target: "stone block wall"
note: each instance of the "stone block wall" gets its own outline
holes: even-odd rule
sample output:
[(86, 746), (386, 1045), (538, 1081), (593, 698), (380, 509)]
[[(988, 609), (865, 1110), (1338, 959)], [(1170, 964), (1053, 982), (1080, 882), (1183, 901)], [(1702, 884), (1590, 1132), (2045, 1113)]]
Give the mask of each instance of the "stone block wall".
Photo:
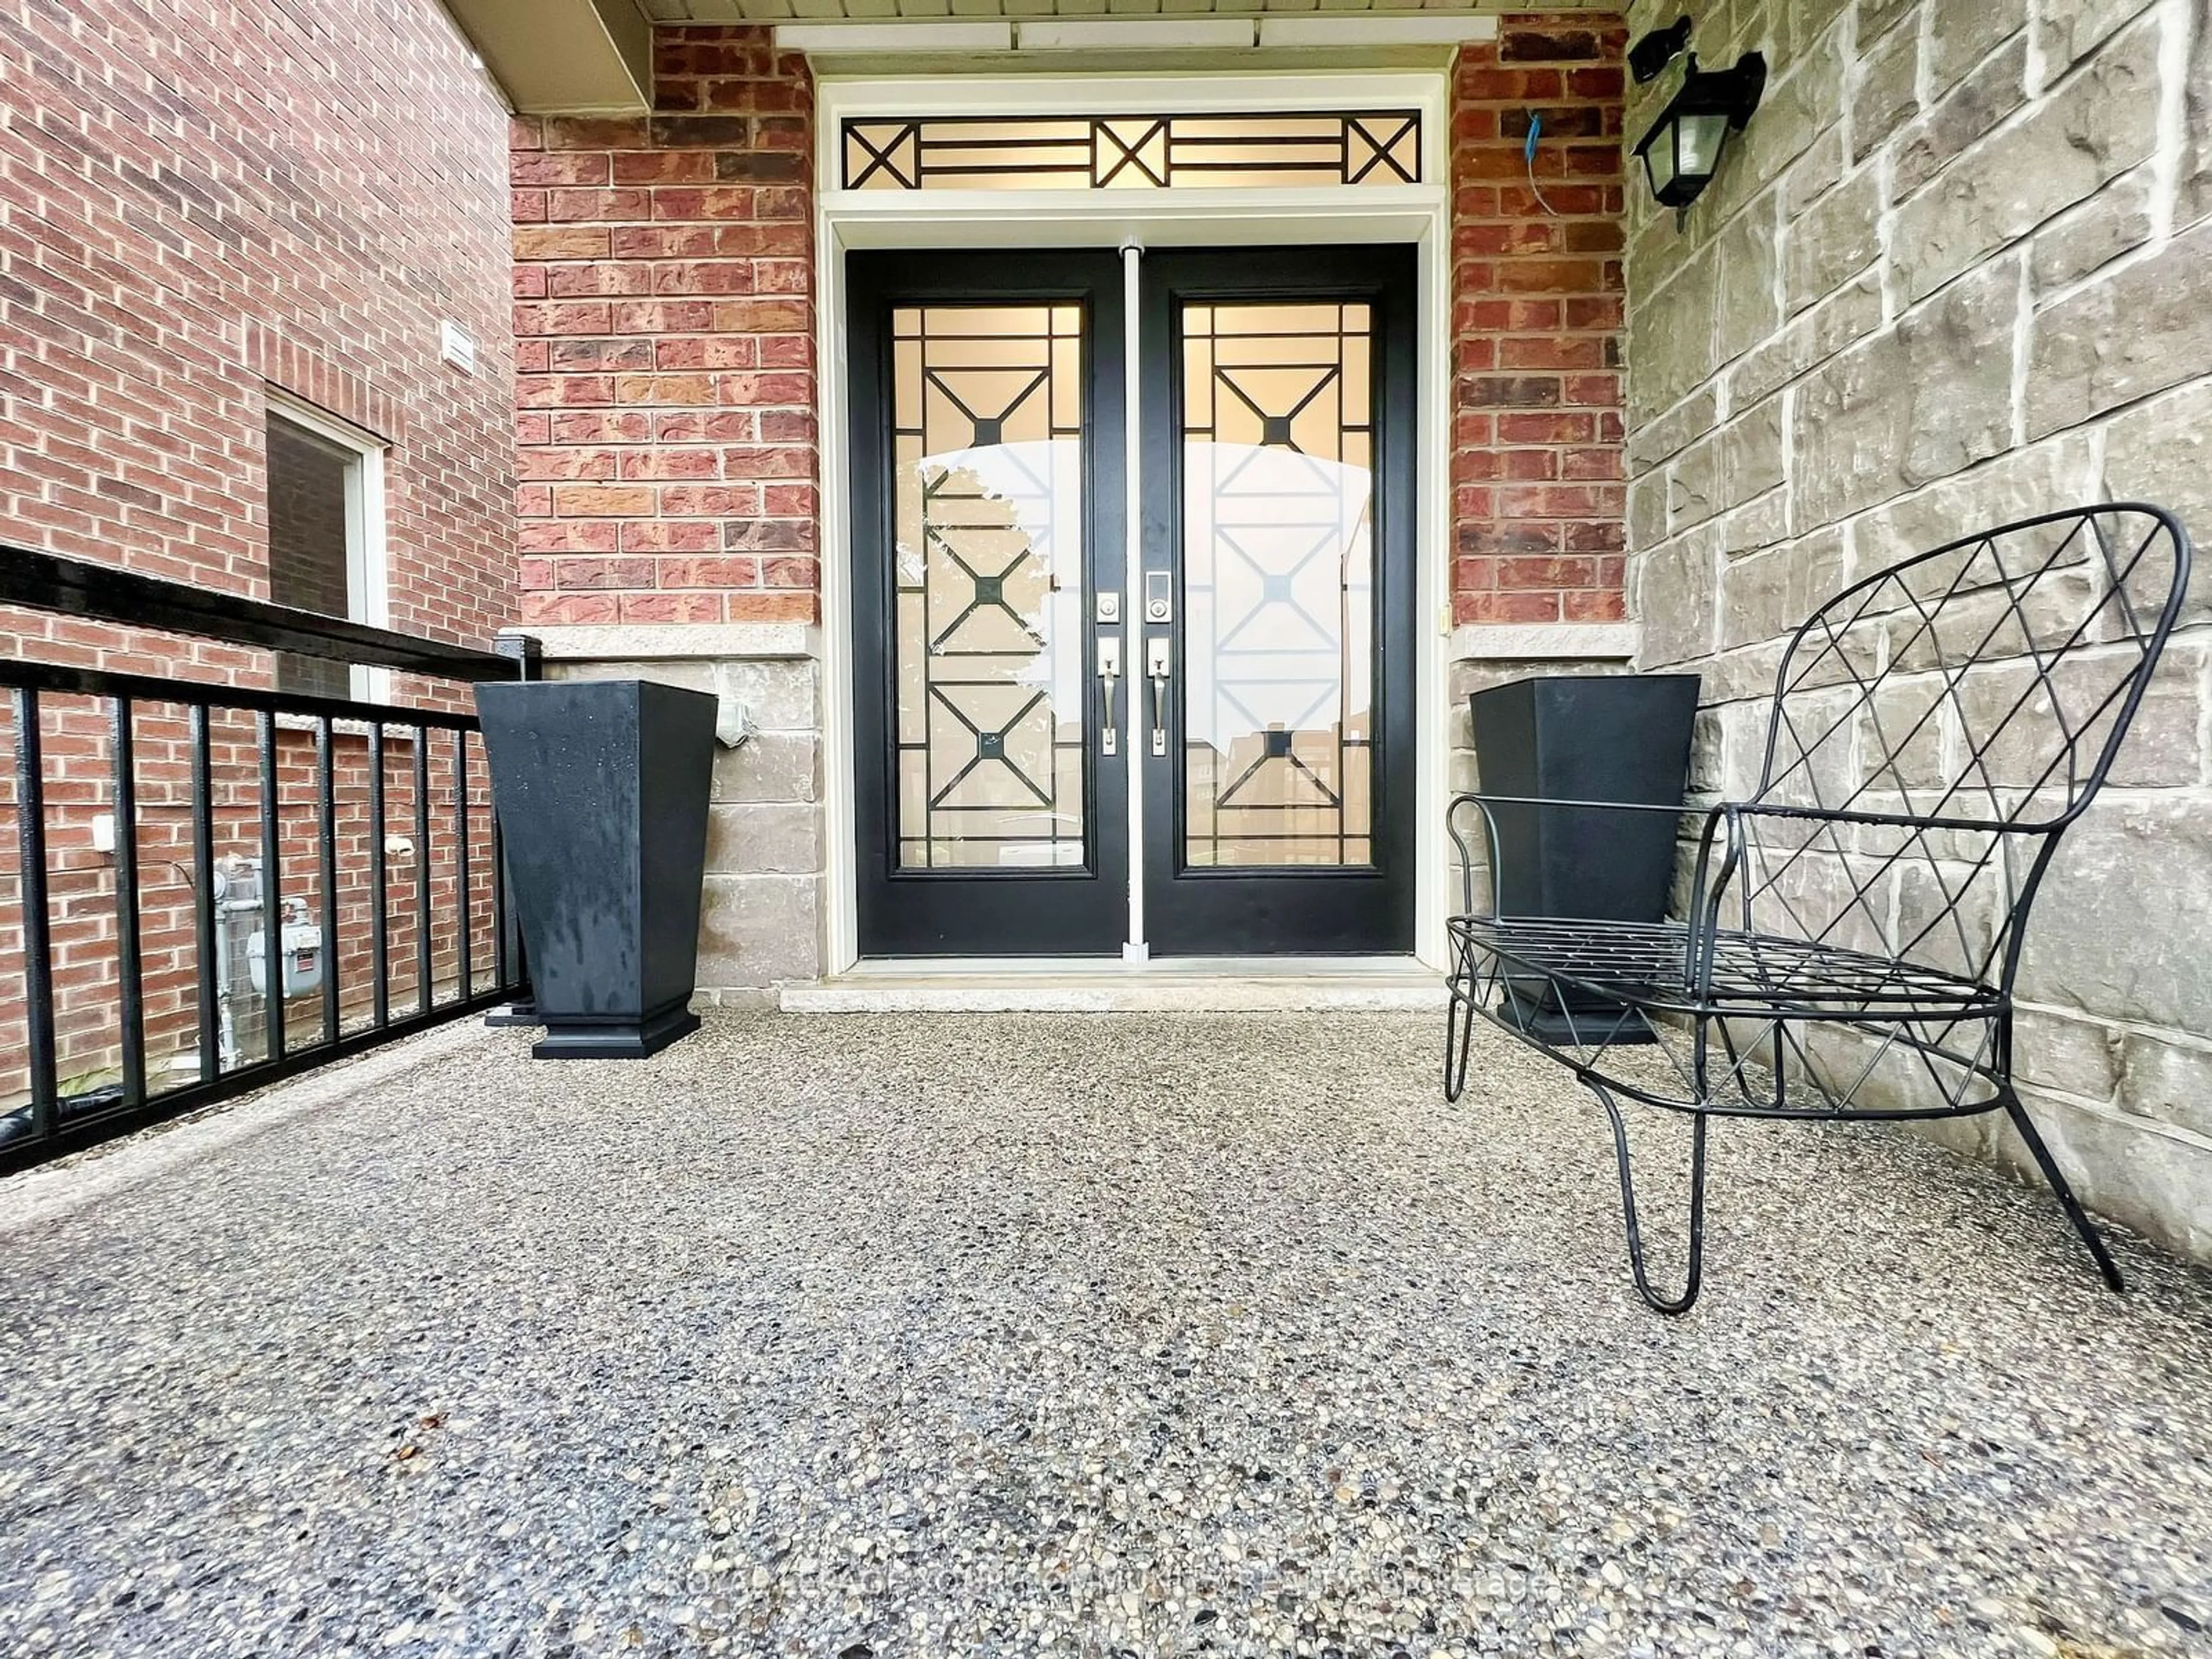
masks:
[(822, 912), (825, 862), (821, 695), (818, 630), (793, 624), (667, 625), (561, 626), (540, 630), (551, 678), (645, 678), (705, 692), (742, 707), (750, 732), (742, 744), (718, 750), (712, 793), (698, 969), (702, 998), (724, 1006), (770, 1005), (781, 983), (815, 980), (822, 972)]
[[(1696, 667), (1707, 680), (1700, 784), (1747, 781), (1781, 635), (1848, 580), (1984, 524), (2104, 498), (2153, 500), (2212, 538), (2212, 14), (2191, 0), (1746, 0), (1700, 14), (1695, 45), (1711, 68), (1757, 47), (1771, 66), (1766, 98), (1713, 185), (1678, 224), (1634, 186), (1627, 256), (1630, 602), (1642, 629), (1641, 668)], [(2212, 1253), (2212, 956), (2203, 946), (2204, 897), (2212, 888), (2212, 774), (2201, 747), (2209, 645), (2199, 600), (2171, 647), (2139, 754), (2063, 846), (2039, 908), (2022, 968), (2019, 1066), (2038, 1115), (2094, 1206), (2202, 1257)], [(1677, 83), (1673, 71), (1632, 99), (1627, 131), (1640, 135)], [(1637, 0), (1631, 33), (1673, 20), (1674, 6)], [(1981, 1148), (2018, 1162), (2019, 1149), (1990, 1139)]]

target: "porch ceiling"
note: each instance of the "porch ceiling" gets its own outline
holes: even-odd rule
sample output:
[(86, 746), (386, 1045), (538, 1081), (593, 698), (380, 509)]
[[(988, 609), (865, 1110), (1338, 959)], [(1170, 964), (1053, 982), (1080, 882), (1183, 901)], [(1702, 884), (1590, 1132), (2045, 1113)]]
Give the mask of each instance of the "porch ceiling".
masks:
[[(1377, 13), (1404, 15), (1425, 13), (1501, 14), (1529, 9), (1524, 0), (1510, 4), (1502, 0), (636, 0), (647, 16), (659, 22), (726, 22), (741, 21), (943, 19), (946, 18), (1072, 16), (1181, 16), (1220, 15)], [(1547, 0), (1545, 11), (1620, 9), (1617, 0)]]
[[(651, 33), (657, 22), (884, 23), (1059, 17), (1139, 19), (1218, 16), (1364, 16), (1437, 20), (1502, 15), (1519, 8), (1505, 0), (442, 0), (521, 113), (641, 112), (651, 106)], [(1396, 61), (1414, 40), (1449, 54), (1453, 40), (1401, 25), (1395, 44), (1313, 40), (1339, 66), (1373, 67)], [(1204, 52), (1169, 58), (1155, 52), (1109, 63), (1086, 46), (1086, 67), (1097, 70), (1191, 68), (1213, 64)], [(915, 62), (916, 42), (882, 62), (902, 70), (973, 66), (959, 53), (943, 62)], [(1550, 0), (1547, 10), (1617, 10), (1619, 0)], [(1223, 61), (1249, 65), (1253, 40)], [(841, 65), (848, 73), (869, 65), (849, 58)], [(1041, 67), (1032, 56), (1005, 67)], [(858, 40), (837, 43), (839, 52), (859, 51)], [(817, 40), (799, 48), (813, 52), (827, 44)]]
[(652, 27), (633, 0), (443, 0), (447, 9), (476, 48), (515, 108), (522, 113), (640, 113), (650, 107), (652, 94)]

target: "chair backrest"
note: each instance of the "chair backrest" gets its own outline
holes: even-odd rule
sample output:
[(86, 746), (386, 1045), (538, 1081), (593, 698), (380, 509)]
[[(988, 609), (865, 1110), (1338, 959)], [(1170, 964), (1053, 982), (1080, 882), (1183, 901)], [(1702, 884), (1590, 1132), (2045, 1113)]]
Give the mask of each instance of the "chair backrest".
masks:
[[(1758, 804), (1893, 814), (1916, 820), (1911, 827), (1837, 826), (1805, 820), (1765, 821), (1762, 845), (1741, 878), (1747, 926), (1849, 945), (1990, 981), (1998, 971), (2008, 981), (2020, 923), (2057, 838), (2112, 773), (2123, 737), (2145, 704), (2154, 668), (2186, 596), (2191, 552), (2182, 525), (2160, 507), (2124, 502), (2046, 514), (1966, 537), (1857, 580), (1814, 612), (1791, 639), (1781, 660), (1754, 799)], [(2188, 721), (2193, 754), (2194, 699), (2175, 699), (2174, 715)]]

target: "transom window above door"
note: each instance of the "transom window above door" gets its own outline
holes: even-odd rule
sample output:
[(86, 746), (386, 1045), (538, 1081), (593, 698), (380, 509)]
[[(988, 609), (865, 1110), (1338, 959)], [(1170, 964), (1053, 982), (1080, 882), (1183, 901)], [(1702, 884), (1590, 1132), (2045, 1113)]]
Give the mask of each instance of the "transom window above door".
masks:
[(1404, 185), (1422, 183), (1421, 114), (1416, 110), (1110, 115), (872, 117), (848, 118), (842, 125), (843, 188), (849, 190), (922, 191), (945, 189), (1149, 189)]

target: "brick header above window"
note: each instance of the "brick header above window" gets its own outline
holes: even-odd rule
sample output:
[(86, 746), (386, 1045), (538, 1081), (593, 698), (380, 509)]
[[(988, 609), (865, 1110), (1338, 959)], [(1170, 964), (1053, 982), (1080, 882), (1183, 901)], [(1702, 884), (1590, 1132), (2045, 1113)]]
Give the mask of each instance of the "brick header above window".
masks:
[[(1508, 16), (1495, 43), (1464, 48), (1455, 72), (1452, 112), (1455, 620), (1479, 623), (1604, 623), (1622, 619), (1625, 611), (1622, 327), (1624, 30), (1616, 20), (1583, 14)], [(1524, 149), (1533, 117), (1540, 120), (1533, 187)]]
[(249, 322), (245, 330), (245, 362), (268, 383), (374, 435), (396, 441), (404, 437), (404, 403), (374, 388), (366, 378), (278, 330), (258, 322)]

